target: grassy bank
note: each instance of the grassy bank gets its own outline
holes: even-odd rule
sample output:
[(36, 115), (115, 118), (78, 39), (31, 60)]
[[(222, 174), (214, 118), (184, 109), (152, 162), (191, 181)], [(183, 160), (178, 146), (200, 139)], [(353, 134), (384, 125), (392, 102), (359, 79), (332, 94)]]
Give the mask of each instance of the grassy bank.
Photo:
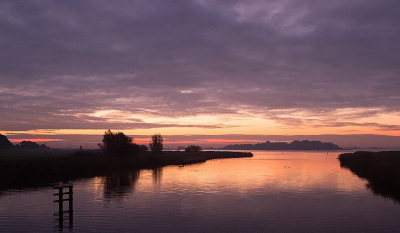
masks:
[(89, 151), (83, 151), (68, 155), (63, 152), (55, 150), (45, 151), (41, 156), (39, 152), (35, 151), (30, 154), (26, 151), (15, 150), (13, 155), (11, 150), (0, 156), (0, 191), (10, 189), (21, 189), (42, 186), (47, 186), (60, 181), (64, 182), (81, 178), (88, 178), (106, 175), (113, 172), (135, 170), (161, 167), (171, 165), (179, 165), (199, 162), (212, 159), (229, 158), (252, 157), (252, 153), (232, 152), (215, 152), (211, 151), (197, 152), (186, 152), (166, 151), (160, 154), (156, 154), (149, 152), (143, 153), (134, 157), (130, 157), (124, 158), (105, 156), (97, 150)]
[(0, 150), (0, 160), (2, 161), (6, 159), (19, 159), (30, 158), (47, 157), (51, 157), (66, 156), (70, 155), (77, 150), (69, 149), (50, 149), (44, 150), (24, 149), (3, 149), (5, 150)]
[(397, 202), (400, 202), (400, 151), (385, 151), (381, 152), (362, 152), (346, 153), (339, 155), (340, 165), (347, 168), (360, 177), (368, 180), (367, 187), (373, 191), (376, 194), (391, 198)]

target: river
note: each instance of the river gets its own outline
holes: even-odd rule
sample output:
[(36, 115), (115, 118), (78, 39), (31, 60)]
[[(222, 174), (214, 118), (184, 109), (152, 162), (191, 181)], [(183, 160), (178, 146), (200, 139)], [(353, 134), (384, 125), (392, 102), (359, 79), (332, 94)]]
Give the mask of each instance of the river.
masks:
[(57, 204), (53, 203), (55, 190), (50, 187), (23, 191), (9, 191), (0, 195), (0, 232), (52, 232), (61, 230), (68, 232), (397, 232), (400, 227), (400, 205), (390, 199), (375, 195), (366, 188), (366, 181), (361, 179), (345, 168), (341, 168), (337, 158), (340, 152), (325, 152), (253, 151), (254, 157), (250, 158), (211, 160), (204, 163), (182, 167), (172, 166), (151, 170), (144, 170), (74, 181), (74, 206), (73, 221), (70, 226), (68, 218), (61, 229), (53, 213), (57, 212)]

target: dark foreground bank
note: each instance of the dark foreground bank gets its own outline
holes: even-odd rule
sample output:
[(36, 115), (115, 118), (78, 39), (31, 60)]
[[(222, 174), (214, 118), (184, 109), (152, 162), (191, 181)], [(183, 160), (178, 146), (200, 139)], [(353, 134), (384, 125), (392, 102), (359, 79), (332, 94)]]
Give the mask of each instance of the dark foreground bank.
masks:
[(340, 154), (338, 159), (340, 160), (341, 167), (347, 168), (360, 177), (368, 180), (367, 187), (370, 189), (376, 194), (391, 198), (400, 204), (400, 151), (384, 151), (382, 152), (357, 152)]
[(0, 191), (12, 189), (24, 189), (51, 185), (55, 182), (64, 182), (81, 178), (88, 178), (107, 175), (114, 172), (144, 169), (148, 169), (172, 165), (185, 165), (202, 162), (213, 159), (252, 157), (252, 153), (242, 152), (216, 152), (212, 151), (190, 152), (165, 151), (160, 154), (148, 152), (132, 157), (121, 158), (117, 157), (105, 156), (99, 151), (79, 151), (71, 155), (60, 155), (48, 153), (44, 156), (20, 156), (16, 153), (15, 157), (11, 156), (0, 157)]

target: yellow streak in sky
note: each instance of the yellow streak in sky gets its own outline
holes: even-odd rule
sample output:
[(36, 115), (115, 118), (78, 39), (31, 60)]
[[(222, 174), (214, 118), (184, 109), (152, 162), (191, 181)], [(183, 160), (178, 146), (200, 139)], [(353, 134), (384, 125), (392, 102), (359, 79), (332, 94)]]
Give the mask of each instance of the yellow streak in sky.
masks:
[[(92, 117), (97, 117), (101, 121), (105, 121), (115, 123), (138, 122), (149, 128), (143, 128), (131, 129), (133, 128), (110, 129), (114, 131), (122, 131), (128, 135), (151, 135), (155, 133), (160, 133), (163, 135), (217, 135), (232, 134), (255, 135), (310, 135), (333, 134), (378, 134), (385, 135), (400, 136), (400, 113), (396, 113), (390, 114), (378, 109), (350, 109), (346, 108), (327, 113), (315, 113), (302, 110), (297, 111), (295, 110), (270, 111), (269, 115), (243, 113), (236, 115), (203, 115), (184, 117), (164, 117), (148, 115), (132, 114), (128, 112), (113, 110), (106, 110), (98, 111), (88, 115)], [(62, 135), (69, 135), (73, 134), (86, 135), (103, 135), (106, 129), (35, 129), (37, 130), (19, 131), (0, 131), (1, 134)]]

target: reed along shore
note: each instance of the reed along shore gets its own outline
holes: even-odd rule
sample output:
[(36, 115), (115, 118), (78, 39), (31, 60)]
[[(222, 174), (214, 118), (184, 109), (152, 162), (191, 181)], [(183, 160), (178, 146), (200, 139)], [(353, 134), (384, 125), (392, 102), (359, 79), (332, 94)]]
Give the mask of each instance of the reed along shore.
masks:
[(367, 188), (371, 189), (376, 194), (391, 198), (397, 202), (400, 202), (400, 151), (393, 151), (371, 152), (360, 151), (358, 152), (340, 154), (338, 158), (341, 166), (350, 169), (355, 174), (362, 178), (368, 179)]
[(209, 151), (192, 152), (170, 151), (164, 151), (160, 153), (145, 152), (135, 156), (129, 157), (118, 157), (106, 156), (98, 150), (78, 151), (69, 155), (65, 155), (65, 151), (61, 153), (56, 150), (52, 153), (48, 151), (42, 156), (35, 154), (35, 156), (30, 156), (26, 151), (22, 152), (15, 151), (14, 157), (12, 154), (14, 152), (10, 149), (5, 157), (0, 155), (0, 191), (4, 191), (10, 189), (20, 189), (44, 186), (48, 186), (55, 182), (64, 182), (81, 178), (89, 178), (106, 175), (114, 172), (145, 169), (149, 169), (171, 165), (185, 165), (202, 162), (213, 159), (253, 157), (252, 153), (247, 152)]

